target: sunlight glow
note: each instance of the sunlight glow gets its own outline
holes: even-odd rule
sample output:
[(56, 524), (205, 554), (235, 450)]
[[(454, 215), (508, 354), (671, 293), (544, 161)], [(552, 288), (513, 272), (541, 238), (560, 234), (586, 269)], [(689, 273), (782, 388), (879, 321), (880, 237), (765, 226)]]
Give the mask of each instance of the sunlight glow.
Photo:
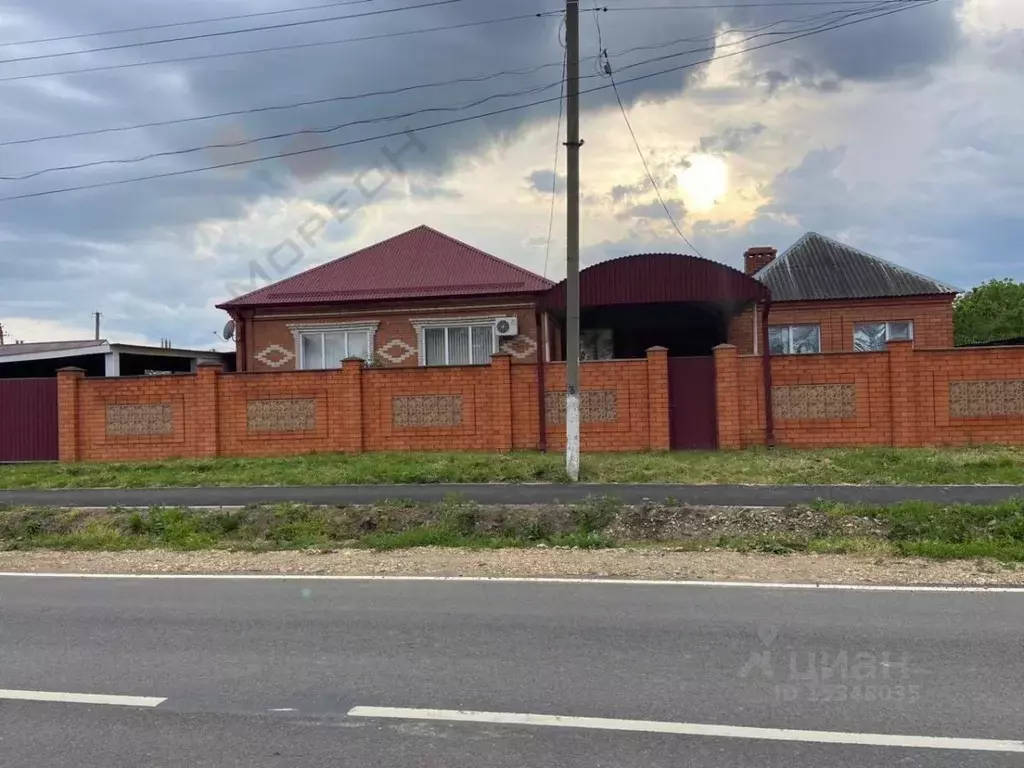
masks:
[(688, 157), (689, 167), (680, 169), (677, 173), (677, 183), (687, 209), (693, 211), (706, 211), (712, 209), (728, 192), (728, 167), (724, 160), (716, 156), (704, 154), (697, 154)]

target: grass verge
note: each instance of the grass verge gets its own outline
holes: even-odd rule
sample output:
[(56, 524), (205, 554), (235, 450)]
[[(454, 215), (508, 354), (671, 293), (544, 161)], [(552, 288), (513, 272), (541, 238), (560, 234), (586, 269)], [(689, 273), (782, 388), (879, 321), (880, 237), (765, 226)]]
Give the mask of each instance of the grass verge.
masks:
[[(0, 465), (0, 488), (52, 489), (69, 488), (131, 488), (217, 486), (521, 482), (561, 482), (567, 480), (561, 454), (384, 453), (355, 455), (316, 455), (260, 459), (177, 460), (147, 463), (117, 463)], [(733, 483), (808, 484), (1024, 484), (1024, 447), (976, 447), (941, 449), (902, 449), (880, 448), (815, 450), (757, 449), (735, 452), (690, 452), (627, 454), (593, 454), (583, 457), (582, 480), (604, 483), (645, 483), (652, 482), (706, 484)]]
[(141, 510), (74, 510), (51, 508), (13, 508), (0, 510), (0, 550), (46, 549), (111, 551), (157, 549), (262, 551), (355, 548), (383, 551), (421, 547), (454, 547), (472, 549), (526, 548), (539, 546), (590, 549), (626, 546), (684, 550), (723, 549), (784, 555), (791, 553), (849, 554), (873, 557), (914, 556), (936, 559), (990, 559), (1009, 564), (1024, 563), (1024, 499), (986, 506), (910, 503), (884, 507), (858, 507), (829, 504), (783, 510), (690, 507), (652, 504), (624, 507), (612, 498), (593, 498), (579, 504), (528, 507), (482, 506), (451, 498), (440, 504), (421, 505), (399, 502), (369, 507), (320, 507), (293, 504), (261, 505), (234, 511), (169, 508)]

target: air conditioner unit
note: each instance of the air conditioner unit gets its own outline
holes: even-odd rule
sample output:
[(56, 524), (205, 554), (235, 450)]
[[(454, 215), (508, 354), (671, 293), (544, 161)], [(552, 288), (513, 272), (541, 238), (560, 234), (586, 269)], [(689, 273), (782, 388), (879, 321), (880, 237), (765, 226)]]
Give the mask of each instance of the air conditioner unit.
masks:
[(495, 334), (500, 337), (518, 336), (518, 320), (515, 316), (496, 319), (494, 323)]

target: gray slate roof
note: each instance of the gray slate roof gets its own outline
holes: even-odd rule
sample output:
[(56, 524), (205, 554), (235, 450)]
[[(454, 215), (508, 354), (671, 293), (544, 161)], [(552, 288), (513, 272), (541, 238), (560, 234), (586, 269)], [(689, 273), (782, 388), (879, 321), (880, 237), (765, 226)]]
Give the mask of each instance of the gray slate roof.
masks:
[(814, 232), (808, 232), (781, 255), (753, 276), (770, 288), (773, 301), (787, 301), (876, 298), (958, 293), (957, 288), (927, 277)]
[(77, 341), (38, 342), (18, 344), (8, 344), (0, 345), (0, 357), (30, 354), (35, 353), (60, 352), (65, 351), (71, 352), (75, 350), (101, 346), (107, 342), (103, 340), (82, 340)]

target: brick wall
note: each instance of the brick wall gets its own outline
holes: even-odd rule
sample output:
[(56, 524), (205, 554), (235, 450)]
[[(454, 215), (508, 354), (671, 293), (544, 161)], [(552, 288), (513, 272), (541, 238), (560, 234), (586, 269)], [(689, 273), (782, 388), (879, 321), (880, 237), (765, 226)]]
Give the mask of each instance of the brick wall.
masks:
[(290, 325), (329, 325), (333, 323), (379, 323), (373, 341), (378, 363), (385, 367), (415, 367), (419, 365), (419, 340), (412, 319), (513, 317), (518, 317), (519, 337), (499, 340), (499, 350), (511, 354), (513, 363), (536, 363), (539, 338), (534, 304), (521, 301), (487, 302), (475, 301), (462, 303), (444, 302), (448, 306), (440, 306), (436, 303), (423, 306), (412, 305), (395, 311), (393, 302), (383, 309), (358, 312), (335, 312), (317, 311), (261, 314), (253, 318), (246, 327), (248, 332), (244, 342), (245, 352), (239, 351), (239, 369), (250, 371), (288, 371), (297, 369), (299, 353)]
[[(340, 370), (223, 374), (217, 366), (202, 366), (197, 374), (153, 377), (86, 378), (78, 371), (61, 371), (58, 376), (61, 461), (131, 461), (220, 456), (255, 457), (327, 452), (398, 451), (485, 451), (534, 450), (542, 447), (538, 364), (513, 365), (513, 356), (498, 353), (488, 365), (440, 368), (365, 368), (359, 360), (348, 360)], [(663, 350), (652, 350), (647, 360), (584, 363), (580, 368), (584, 400), (582, 442), (584, 451), (667, 449), (667, 360)], [(545, 435), (550, 448), (564, 447), (564, 410), (559, 407), (559, 394), (564, 391), (565, 363), (545, 365), (545, 412), (550, 420)]]
[[(891, 342), (885, 352), (782, 356), (771, 358), (775, 440), (780, 445), (799, 447), (890, 445), (901, 447), (982, 444), (1024, 444), (1024, 347), (928, 350), (915, 348), (914, 342)], [(739, 355), (735, 347), (724, 345), (715, 351), (720, 446), (727, 449), (765, 444), (766, 428), (762, 358)]]
[[(822, 352), (853, 352), (854, 325), (859, 322), (898, 321), (911, 320), (914, 325), (915, 344), (917, 348), (949, 348), (953, 346), (953, 319), (952, 298), (948, 296), (861, 300), (818, 302), (781, 302), (773, 304), (768, 317), (768, 325), (817, 324), (821, 327)], [(754, 308), (750, 307), (732, 319), (729, 328), (729, 343), (737, 347), (741, 354), (753, 354), (755, 349), (753, 316)], [(756, 348), (760, 347), (760, 336)]]

